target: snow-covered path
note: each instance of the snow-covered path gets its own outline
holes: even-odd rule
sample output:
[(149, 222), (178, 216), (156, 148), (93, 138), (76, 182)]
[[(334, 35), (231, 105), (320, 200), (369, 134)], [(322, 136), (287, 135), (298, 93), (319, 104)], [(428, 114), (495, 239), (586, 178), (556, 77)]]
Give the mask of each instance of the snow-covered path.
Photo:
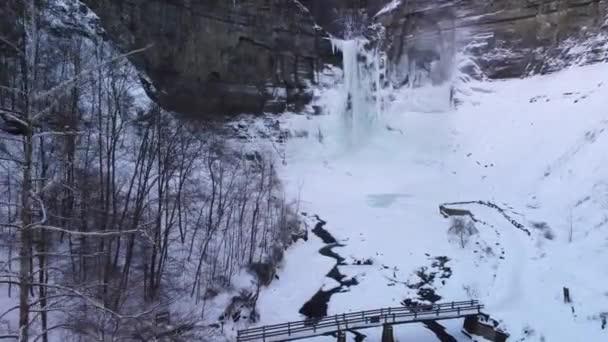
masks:
[[(416, 290), (409, 287), (422, 267), (433, 272), (437, 258), (446, 257), (452, 275), (431, 285), (444, 301), (480, 299), (516, 340), (535, 341), (602, 341), (608, 339), (608, 332), (601, 329), (600, 316), (608, 310), (608, 298), (604, 284), (608, 281), (608, 204), (608, 160), (605, 148), (608, 139), (604, 133), (608, 116), (608, 65), (596, 65), (566, 71), (553, 75), (520, 80), (478, 84), (484, 91), (475, 91), (458, 110), (429, 113), (413, 112), (409, 101), (399, 100), (416, 94), (396, 94), (396, 101), (383, 119), (390, 129), (370, 132), (365, 144), (346, 150), (340, 146), (335, 117), (294, 115), (284, 119), (283, 125), (294, 131), (309, 131), (309, 137), (290, 140), (287, 145), (287, 165), (280, 171), (289, 193), (301, 200), (302, 211), (318, 215), (331, 224), (331, 233), (343, 246), (338, 253), (347, 260), (339, 272), (358, 280), (359, 285), (332, 296), (327, 313), (332, 314), (398, 305), (404, 299), (417, 297)], [(333, 287), (332, 280), (325, 277), (334, 262), (318, 253), (323, 243), (311, 240), (299, 243), (288, 252), (278, 280), (260, 294), (260, 325), (303, 319), (297, 310), (320, 289)], [(448, 239), (449, 220), (440, 215), (439, 204), (463, 201), (489, 201), (506, 210), (508, 215), (531, 231), (530, 235), (517, 228), (498, 211), (483, 205), (470, 204), (457, 207), (472, 211), (476, 218), (488, 224), (475, 224), (479, 232), (464, 248)], [(396, 327), (396, 337), (403, 340), (437, 341), (436, 337), (421, 325)], [(459, 332), (462, 322), (446, 322), (448, 332), (459, 341), (468, 340)], [(570, 287), (575, 299), (572, 306), (562, 303), (562, 286)], [(371, 342), (379, 339), (380, 331), (363, 331)], [(356, 260), (373, 260), (373, 265), (356, 265)]]

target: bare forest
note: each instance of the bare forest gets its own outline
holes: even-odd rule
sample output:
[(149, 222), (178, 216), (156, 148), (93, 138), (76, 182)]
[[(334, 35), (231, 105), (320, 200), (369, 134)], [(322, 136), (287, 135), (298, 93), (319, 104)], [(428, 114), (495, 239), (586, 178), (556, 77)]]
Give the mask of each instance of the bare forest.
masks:
[[(49, 28), (48, 16), (34, 1), (8, 1), (3, 11), (13, 11), (12, 22), (0, 24), (0, 191), (0, 289), (9, 300), (0, 313), (0, 339), (48, 342), (55, 335), (66, 341), (147, 341), (168, 339), (178, 335), (209, 333), (209, 329), (222, 329), (222, 321), (236, 318), (241, 307), (249, 307), (251, 319), (255, 319), (255, 289), (268, 281), (299, 225), (293, 209), (285, 200), (272, 163), (263, 153), (246, 153), (214, 124), (176, 118), (142, 97), (139, 76), (127, 60), (141, 51), (118, 51), (101, 38), (58, 34)], [(208, 309), (216, 296), (225, 291), (243, 293), (232, 297), (222, 315)], [(238, 280), (245, 271), (256, 275), (256, 286), (240, 292)]]

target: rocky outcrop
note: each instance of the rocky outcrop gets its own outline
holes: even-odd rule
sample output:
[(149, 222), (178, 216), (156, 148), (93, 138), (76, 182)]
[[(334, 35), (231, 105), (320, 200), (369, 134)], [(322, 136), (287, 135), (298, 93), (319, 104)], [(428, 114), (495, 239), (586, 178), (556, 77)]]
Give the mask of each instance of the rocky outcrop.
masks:
[(457, 51), (462, 51), (473, 57), (485, 75), (490, 78), (503, 78), (522, 77), (530, 74), (552, 72), (574, 63), (589, 63), (608, 60), (608, 24), (607, 20), (608, 0), (410, 0), (404, 1), (394, 10), (380, 15), (378, 19), (386, 28), (386, 43), (393, 81), (397, 83), (407, 82), (412, 68), (425, 69), (441, 78), (450, 72), (449, 62)]
[(380, 11), (384, 6), (392, 0), (300, 0), (301, 3), (309, 9), (317, 23), (334, 36), (343, 38), (361, 33), (356, 31), (364, 29), (373, 21), (374, 15)]
[(317, 73), (324, 63), (336, 63), (324, 31), (340, 37), (364, 33), (373, 23), (383, 27), (389, 79), (395, 86), (415, 82), (417, 73), (422, 73), (435, 83), (449, 78), (454, 69), (454, 57), (459, 51), (471, 57), (483, 75), (490, 78), (508, 78), (555, 71), (575, 63), (590, 63), (608, 59), (608, 20), (608, 0), (404, 0), (392, 10), (375, 15), (392, 0), (81, 0), (95, 11), (109, 35), (125, 51), (151, 45), (149, 49), (132, 57), (133, 64), (146, 75), (150, 95), (165, 108), (197, 117), (207, 117), (215, 113), (224, 114), (267, 111), (280, 112), (290, 105), (296, 107), (305, 103), (311, 98), (308, 86), (317, 81)]
[(82, 0), (100, 17), (104, 27), (111, 37), (125, 51), (151, 46), (147, 50), (131, 57), (133, 64), (149, 78), (149, 93), (159, 104), (168, 109), (198, 117), (206, 117), (216, 113), (225, 114), (284, 110), (286, 106), (305, 103), (311, 96), (307, 89), (308, 84), (316, 82), (317, 72), (325, 62), (332, 62), (331, 48), (322, 31), (315, 24), (308, 10), (296, 0)]

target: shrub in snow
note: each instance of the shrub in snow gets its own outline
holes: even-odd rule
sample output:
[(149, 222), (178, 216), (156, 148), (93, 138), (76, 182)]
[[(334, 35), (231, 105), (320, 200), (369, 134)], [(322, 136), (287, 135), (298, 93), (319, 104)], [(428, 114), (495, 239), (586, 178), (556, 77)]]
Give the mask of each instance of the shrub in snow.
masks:
[(478, 231), (473, 222), (470, 218), (460, 217), (452, 217), (450, 227), (448, 231), (449, 237), (450, 242), (458, 243), (463, 249), (470, 239), (470, 237), (478, 233)]
[(532, 227), (533, 227), (537, 229), (542, 233), (543, 237), (549, 240), (553, 240), (555, 239), (555, 235), (551, 228), (550, 227), (546, 222), (532, 222)]

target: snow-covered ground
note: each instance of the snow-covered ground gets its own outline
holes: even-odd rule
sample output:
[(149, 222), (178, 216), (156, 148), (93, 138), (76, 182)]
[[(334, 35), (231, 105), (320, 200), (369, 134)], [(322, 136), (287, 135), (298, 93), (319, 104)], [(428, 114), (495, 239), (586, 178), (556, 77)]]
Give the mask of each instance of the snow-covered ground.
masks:
[[(472, 91), (456, 109), (439, 103), (448, 103), (449, 91), (443, 88), (402, 89), (393, 94), (394, 100), (365, 138), (346, 144), (340, 116), (343, 95), (339, 84), (323, 90), (317, 103), (325, 108), (325, 116), (289, 115), (282, 118), (282, 125), (302, 137), (288, 140), (282, 176), (290, 195), (301, 200), (302, 211), (327, 221), (326, 229), (344, 246), (335, 249), (349, 264), (338, 268), (343, 275), (355, 277), (360, 283), (330, 297), (328, 314), (400, 305), (401, 300), (418, 298), (418, 289), (408, 286), (417, 282), (417, 270), (442, 273), (437, 267), (437, 257), (446, 257), (452, 275), (428, 285), (445, 301), (478, 299), (486, 304), (486, 310), (511, 334), (510, 341), (608, 341), (608, 330), (602, 330), (601, 315), (608, 311), (608, 131), (608, 63), (565, 70), (555, 74), (524, 79), (468, 84)], [(305, 318), (297, 312), (320, 288), (331, 289), (337, 282), (325, 276), (336, 262), (317, 253), (324, 243), (312, 234), (308, 242), (300, 241), (288, 251), (277, 280), (260, 294), (260, 326)], [(475, 215), (477, 232), (464, 248), (448, 234), (451, 220), (440, 215), (440, 204), (465, 201), (481, 201), (485, 203), (453, 204), (448, 208), (468, 210)], [(395, 335), (400, 341), (438, 341), (423, 325), (396, 326)], [(458, 340), (468, 341), (460, 332), (462, 321), (445, 322), (448, 332)], [(563, 304), (562, 287), (570, 288), (573, 304)], [(370, 341), (378, 341), (381, 333), (380, 329), (364, 331)], [(374, 265), (354, 265), (356, 260), (372, 259)], [(314, 341), (334, 341), (320, 337)]]

